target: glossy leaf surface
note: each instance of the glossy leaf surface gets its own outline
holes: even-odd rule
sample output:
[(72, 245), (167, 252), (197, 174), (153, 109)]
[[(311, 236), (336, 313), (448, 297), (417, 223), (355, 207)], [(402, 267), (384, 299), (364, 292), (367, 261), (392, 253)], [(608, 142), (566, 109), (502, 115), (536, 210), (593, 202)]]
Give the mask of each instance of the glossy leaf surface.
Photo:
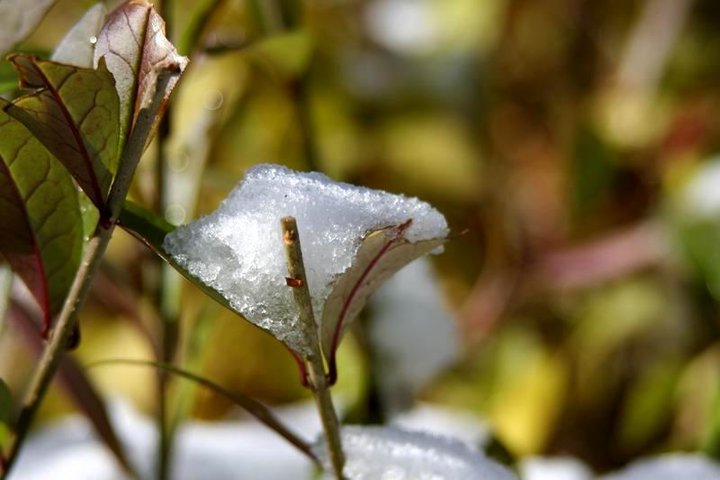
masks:
[[(41, 306), (45, 315), (45, 329), (49, 327), (51, 316), (60, 310), (78, 267), (82, 248), (82, 220), (77, 190), (66, 170), (25, 127), (4, 112), (0, 110), (0, 211), (4, 212), (0, 226), (0, 251), (15, 272), (22, 278)], [(0, 107), (8, 105), (4, 102), (0, 102)]]
[(21, 54), (14, 54), (10, 58), (20, 74), (21, 86), (39, 90), (17, 100), (5, 110), (20, 121), (66, 166), (83, 190), (98, 208), (102, 210), (118, 163), (119, 149), (118, 99), (112, 76), (102, 64), (95, 70), (56, 63)]
[(51, 60), (60, 63), (87, 68), (92, 68), (94, 59), (95, 46), (97, 42), (97, 36), (105, 21), (105, 17), (107, 13), (106, 6), (102, 3), (98, 3), (90, 8), (65, 36), (54, 50)]
[(388, 278), (412, 261), (440, 247), (447, 239), (441, 238), (414, 242), (410, 242), (403, 236), (411, 222), (390, 227), (370, 233), (363, 240), (358, 250), (352, 265), (337, 279), (330, 294), (326, 300), (320, 325), (320, 336), (323, 352), (328, 360), (331, 380), (335, 381), (336, 373), (335, 354), (342, 336), (347, 327), (355, 318), (365, 305), (370, 295)]
[[(159, 82), (161, 73), (168, 71), (182, 72), (187, 64), (187, 58), (179, 55), (174, 47), (165, 36), (165, 23), (150, 3), (140, 0), (134, 0), (124, 3), (109, 15), (107, 21), (99, 33), (95, 50), (95, 64), (99, 65), (102, 57), (115, 79), (120, 102), (120, 121), (122, 138), (127, 138), (137, 122), (140, 111), (150, 105), (157, 94), (162, 96), (151, 130), (155, 129), (167, 101), (179, 78), (179, 75), (170, 76), (161, 86)], [(159, 85), (162, 91), (155, 93)]]

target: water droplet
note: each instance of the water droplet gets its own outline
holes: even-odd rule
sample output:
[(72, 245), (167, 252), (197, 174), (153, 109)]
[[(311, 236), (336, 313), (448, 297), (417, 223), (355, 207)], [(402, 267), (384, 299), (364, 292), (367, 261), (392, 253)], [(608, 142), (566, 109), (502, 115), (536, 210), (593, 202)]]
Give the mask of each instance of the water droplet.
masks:
[(166, 208), (165, 213), (165, 219), (170, 223), (174, 225), (178, 225), (182, 224), (185, 220), (186, 216), (186, 212), (185, 208), (178, 204), (171, 204)]
[(97, 38), (96, 36), (92, 36), (89, 38), (89, 42), (93, 45), (95, 45), (96, 44), (98, 39)]
[(204, 108), (211, 111), (218, 110), (222, 105), (224, 101), (223, 94), (218, 90), (213, 90), (208, 92), (204, 99), (203, 104)]
[(184, 151), (179, 154), (170, 158), (169, 164), (171, 169), (175, 172), (184, 172), (188, 167), (190, 163), (190, 153)]

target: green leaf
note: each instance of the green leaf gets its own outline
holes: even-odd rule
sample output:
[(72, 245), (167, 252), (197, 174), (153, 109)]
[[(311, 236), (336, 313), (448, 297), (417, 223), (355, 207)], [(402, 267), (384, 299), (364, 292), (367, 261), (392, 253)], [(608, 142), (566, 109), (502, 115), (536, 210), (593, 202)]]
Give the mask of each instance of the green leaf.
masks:
[(250, 397), (238, 392), (233, 392), (212, 381), (193, 373), (168, 364), (142, 360), (119, 359), (101, 361), (91, 366), (107, 365), (111, 364), (149, 366), (168, 372), (194, 382), (227, 398), (253, 416), (258, 420), (284, 438), (301, 452), (317, 464), (318, 460), (311, 448), (305, 441), (290, 430), (264, 405)]
[(10, 434), (11, 434), (10, 430), (5, 424), (1, 423), (0, 424), (0, 451), (4, 451), (7, 444), (7, 443), (10, 439)]
[(17, 75), (15, 70), (10, 62), (4, 59), (0, 59), (0, 93), (14, 92), (18, 88)]
[(43, 18), (47, 12), (54, 4), (56, 0), (33, 0), (31, 3), (26, 0), (2, 0), (0, 3), (0, 54), (6, 53), (16, 45), (30, 35)]
[(347, 327), (363, 308), (371, 294), (387, 279), (413, 260), (431, 252), (441, 246), (447, 239), (441, 238), (421, 241), (413, 243), (405, 239), (405, 232), (411, 222), (406, 223), (372, 232), (363, 239), (352, 265), (336, 281), (331, 292), (326, 301), (320, 323), (320, 338), (323, 352), (328, 360), (330, 382), (334, 383), (337, 375), (336, 366), (336, 352), (343, 334)]
[(104, 23), (107, 10), (103, 3), (98, 3), (87, 10), (83, 16), (72, 28), (65, 36), (57, 46), (52, 55), (51, 60), (60, 63), (87, 68), (92, 68), (97, 37)]
[(0, 424), (9, 424), (12, 418), (13, 408), (13, 401), (11, 392), (9, 388), (2, 378), (0, 378)]
[(87, 195), (100, 210), (104, 211), (106, 198), (114, 175), (117, 170), (119, 153), (118, 99), (112, 76), (102, 64), (95, 70), (56, 63), (21, 54), (16, 54), (9, 57), (20, 74), (22, 87), (40, 90), (17, 100), (5, 109), (8, 113), (24, 124), (67, 168)]
[(49, 327), (51, 317), (60, 310), (78, 267), (82, 248), (82, 221), (77, 191), (70, 176), (63, 167), (24, 126), (5, 113), (6, 102), (0, 99), (0, 210), (2, 214), (0, 225), (0, 251), (12, 268), (24, 281), (39, 303), (45, 313), (45, 330)]
[[(150, 137), (157, 126), (168, 99), (188, 61), (186, 57), (180, 56), (175, 48), (165, 36), (165, 23), (150, 3), (140, 0), (123, 3), (115, 10), (109, 14), (107, 21), (99, 33), (95, 51), (95, 63), (99, 64), (101, 58), (105, 59), (108, 69), (114, 77), (120, 102), (120, 125), (122, 138), (128, 138), (137, 123), (141, 110), (150, 106), (158, 93), (162, 97), (153, 116), (153, 122), (150, 128)], [(160, 74), (165, 71), (176, 71), (176, 75), (168, 77), (162, 83)], [(161, 91), (157, 92), (159, 86)]]

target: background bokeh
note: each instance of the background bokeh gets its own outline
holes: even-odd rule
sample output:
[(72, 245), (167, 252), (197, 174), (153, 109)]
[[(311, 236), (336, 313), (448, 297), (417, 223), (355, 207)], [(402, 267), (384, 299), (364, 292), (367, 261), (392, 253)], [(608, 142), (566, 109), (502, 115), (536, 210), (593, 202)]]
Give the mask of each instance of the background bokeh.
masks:
[[(172, 102), (170, 129), (163, 147), (168, 163), (158, 167), (156, 146), (141, 165), (131, 196), (178, 225), (213, 210), (251, 164), (276, 162), (301, 170), (320, 170), (336, 180), (417, 196), (433, 204), (446, 215), (454, 233), (443, 254), (431, 261), (460, 342), (452, 361), (410, 398), (468, 411), (487, 421), (498, 439), (513, 455), (571, 454), (603, 472), (643, 455), (670, 450), (704, 450), (720, 456), (720, 323), (720, 156), (720, 29), (720, 4), (714, 0), (286, 0), (175, 1), (167, 7), (171, 37), (193, 60)], [(179, 365), (274, 405), (305, 398), (293, 360), (279, 343), (215, 304), (190, 284), (181, 284)], [(82, 364), (105, 358), (152, 358), (158, 327), (157, 281), (161, 269), (149, 250), (128, 235), (118, 232), (82, 316), (83, 342), (75, 354)], [(340, 382), (336, 389), (354, 422), (382, 422), (386, 413), (377, 387), (386, 367), (373, 357), (372, 308), (341, 350)], [(148, 413), (155, 409), (155, 372), (137, 367), (107, 366), (90, 369), (90, 375), (108, 396), (123, 394)], [(36, 356), (26, 336), (10, 317), (0, 337), (0, 374), (19, 393), (26, 384)], [(59, 0), (21, 50), (47, 54), (92, 1)], [(237, 414), (229, 401), (179, 382), (173, 386), (180, 408), (192, 417), (217, 420)], [(59, 387), (45, 401), (42, 419), (47, 420), (74, 408)], [(195, 46), (183, 43), (210, 3), (217, 3)], [(397, 346), (401, 351), (438, 348), (429, 329), (425, 342), (410, 336), (397, 339), (418, 344)], [(3, 60), (0, 83), (12, 82), (12, 74)]]

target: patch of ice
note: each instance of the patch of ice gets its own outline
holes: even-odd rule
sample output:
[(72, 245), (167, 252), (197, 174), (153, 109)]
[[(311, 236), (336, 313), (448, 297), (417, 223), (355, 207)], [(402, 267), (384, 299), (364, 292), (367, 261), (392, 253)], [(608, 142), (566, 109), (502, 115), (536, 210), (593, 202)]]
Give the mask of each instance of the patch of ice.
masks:
[(290, 290), (286, 285), (287, 268), (279, 220), (288, 215), (296, 217), (316, 319), (321, 318), (324, 302), (338, 276), (351, 266), (362, 239), (371, 231), (413, 220), (405, 235), (409, 242), (446, 237), (448, 230), (445, 218), (430, 205), (417, 199), (337, 182), (319, 173), (299, 173), (277, 165), (259, 165), (247, 171), (243, 181), (213, 213), (177, 229), (165, 238), (164, 248), (178, 263), (203, 282), (222, 294), (231, 306), (251, 322), (268, 331), (295, 350), (307, 353), (309, 348), (297, 327), (297, 317)]
[(720, 480), (720, 464), (700, 454), (669, 454), (653, 458), (640, 460), (635, 462), (619, 472), (602, 477), (603, 480)]
[[(341, 429), (343, 449), (346, 455), (346, 463), (344, 473), (348, 480), (484, 480), (512, 480), (516, 478), (509, 470), (478, 451), (473, 451), (464, 443), (453, 439), (420, 432), (410, 432), (391, 427), (374, 427), (346, 426)], [(327, 455), (322, 442), (314, 447), (327, 466)]]

